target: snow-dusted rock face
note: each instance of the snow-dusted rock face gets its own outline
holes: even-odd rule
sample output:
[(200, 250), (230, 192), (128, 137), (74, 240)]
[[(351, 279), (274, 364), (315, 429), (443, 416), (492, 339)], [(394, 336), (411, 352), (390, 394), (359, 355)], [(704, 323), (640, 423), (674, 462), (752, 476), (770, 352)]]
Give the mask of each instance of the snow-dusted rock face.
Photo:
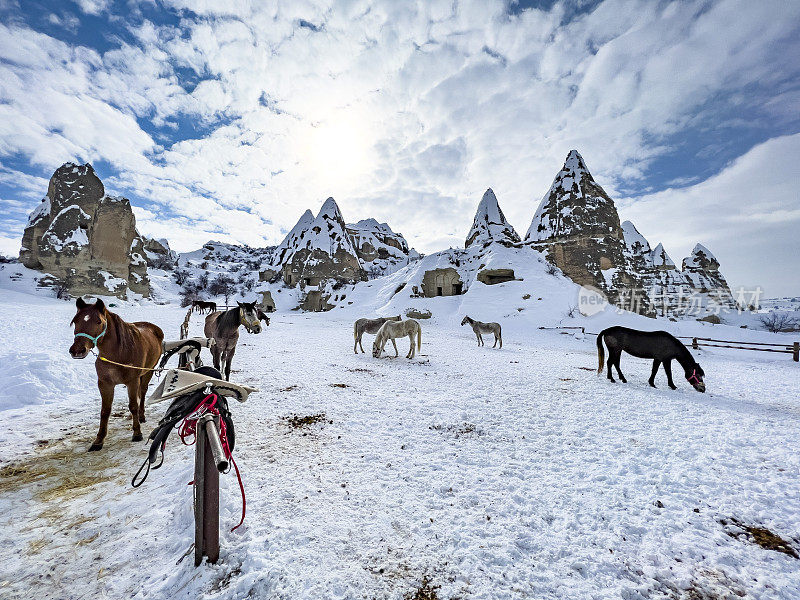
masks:
[(306, 212), (275, 251), (272, 267), (278, 271), (286, 284), (292, 286), (318, 286), (326, 282), (352, 283), (366, 279), (366, 275), (359, 259), (351, 238), (346, 231), (346, 226), (339, 207), (333, 198), (328, 198), (322, 206), (318, 215), (309, 222), (310, 211)]
[(568, 155), (562, 168), (556, 176), (548, 192), (542, 200), (533, 218), (525, 237), (526, 241), (548, 241), (556, 239), (583, 238), (589, 236), (622, 238), (622, 233), (619, 218), (613, 202), (603, 189), (594, 180), (577, 150), (571, 150)]
[(357, 255), (370, 279), (390, 274), (419, 258), (419, 254), (415, 250), (411, 249), (401, 233), (395, 233), (387, 223), (380, 223), (371, 217), (352, 224), (347, 224), (346, 230), (351, 239)]
[(78, 165), (67, 163), (56, 170), (49, 183), (47, 195), (30, 216), (23, 237), (19, 260), (27, 267), (48, 273), (67, 283), (72, 294), (125, 295), (128, 290), (147, 296), (150, 292), (143, 242), (136, 229), (135, 219), (129, 201), (125, 198), (105, 195), (104, 187), (90, 164)]
[(173, 265), (177, 263), (178, 255), (175, 251), (171, 250), (168, 240), (164, 239), (160, 239), (148, 238), (143, 236), (143, 252), (149, 268), (150, 267), (160, 268), (166, 265)]
[(688, 280), (693, 289), (708, 295), (717, 302), (731, 307), (735, 304), (727, 282), (719, 270), (720, 264), (714, 255), (705, 247), (698, 243), (694, 248), (690, 256), (682, 260), (683, 273)]
[(478, 206), (472, 225), (465, 242), (465, 248), (474, 245), (487, 245), (493, 243), (499, 243), (505, 245), (511, 245), (520, 243), (521, 239), (510, 223), (506, 220), (493, 191), (490, 187), (484, 194)]
[[(526, 243), (547, 254), (549, 260), (576, 283), (600, 289), (612, 303), (643, 314), (653, 314), (653, 309), (643, 289), (642, 282), (630, 261), (631, 250), (626, 246), (625, 236), (614, 202), (593, 179), (579, 153), (573, 149), (537, 209), (525, 239)], [(647, 250), (641, 240), (631, 238), (631, 244), (639, 243), (636, 252), (643, 260)], [(629, 228), (631, 236), (636, 228)]]
[(707, 249), (698, 244), (691, 256), (683, 260), (683, 269), (679, 270), (674, 262), (669, 256), (661, 243), (651, 250), (649, 244), (629, 220), (622, 224), (627, 258), (631, 269), (641, 280), (647, 295), (657, 314), (663, 316), (687, 316), (688, 312), (698, 311), (700, 315), (713, 309), (714, 303), (725, 308), (734, 308), (733, 299), (726, 283), (719, 271), (719, 263)]

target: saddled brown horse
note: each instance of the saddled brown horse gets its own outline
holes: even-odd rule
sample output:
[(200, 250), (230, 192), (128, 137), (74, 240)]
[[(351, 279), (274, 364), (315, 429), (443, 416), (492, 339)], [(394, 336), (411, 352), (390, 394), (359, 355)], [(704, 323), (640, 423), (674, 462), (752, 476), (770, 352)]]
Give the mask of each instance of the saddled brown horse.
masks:
[[(249, 333), (257, 334), (261, 332), (260, 315), (255, 302), (244, 303), (238, 302), (236, 307), (223, 311), (214, 312), (206, 317), (204, 327), (204, 333), (207, 338), (214, 338), (215, 344), (211, 347), (214, 368), (223, 373), (226, 380), (230, 380), (230, 371), (232, 362), (239, 336), (238, 328), (243, 325)], [(268, 317), (265, 324), (269, 325)]]
[(145, 395), (155, 367), (162, 353), (163, 331), (157, 326), (148, 322), (127, 323), (122, 318), (108, 310), (100, 298), (93, 304), (87, 304), (81, 297), (76, 300), (77, 313), (73, 319), (75, 338), (69, 350), (70, 355), (76, 359), (85, 358), (93, 348), (97, 347), (98, 357), (95, 363), (98, 387), (102, 398), (99, 431), (88, 451), (101, 450), (107, 431), (107, 426), (112, 407), (115, 386), (122, 384), (128, 388), (129, 407), (133, 422), (132, 442), (143, 440), (140, 423), (145, 421)]

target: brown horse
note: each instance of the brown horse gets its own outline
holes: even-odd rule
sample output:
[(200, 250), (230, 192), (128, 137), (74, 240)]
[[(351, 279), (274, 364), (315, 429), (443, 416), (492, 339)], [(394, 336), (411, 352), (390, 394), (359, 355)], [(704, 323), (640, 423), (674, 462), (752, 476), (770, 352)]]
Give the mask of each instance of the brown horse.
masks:
[(75, 339), (68, 352), (75, 359), (85, 358), (93, 348), (97, 347), (98, 357), (95, 363), (98, 387), (102, 398), (99, 432), (89, 451), (101, 450), (107, 431), (107, 426), (112, 406), (115, 386), (122, 384), (128, 388), (129, 407), (133, 422), (133, 441), (142, 441), (140, 423), (145, 421), (145, 395), (155, 367), (161, 355), (164, 335), (160, 327), (148, 322), (127, 323), (117, 315), (109, 311), (100, 298), (93, 304), (87, 304), (81, 297), (76, 300), (77, 313), (71, 322), (74, 326)]
[[(204, 333), (207, 338), (214, 338), (215, 344), (211, 347), (214, 368), (223, 373), (226, 380), (229, 380), (232, 359), (234, 355), (239, 336), (238, 330), (241, 324), (250, 333), (257, 334), (261, 332), (260, 318), (255, 302), (244, 303), (238, 302), (238, 306), (225, 311), (214, 312), (206, 317), (204, 327)], [(269, 325), (268, 318), (265, 324)]]

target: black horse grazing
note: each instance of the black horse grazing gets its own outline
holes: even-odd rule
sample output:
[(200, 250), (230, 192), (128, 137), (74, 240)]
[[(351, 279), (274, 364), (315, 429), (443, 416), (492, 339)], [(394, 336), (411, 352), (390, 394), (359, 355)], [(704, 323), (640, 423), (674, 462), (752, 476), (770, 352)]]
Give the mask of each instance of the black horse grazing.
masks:
[(604, 356), (603, 339), (609, 350), (607, 378), (613, 382), (612, 366), (615, 367), (621, 381), (627, 383), (620, 369), (620, 359), (623, 350), (636, 357), (653, 359), (653, 365), (649, 383), (652, 387), (656, 387), (654, 382), (659, 366), (663, 363), (669, 387), (673, 390), (677, 388), (672, 381), (671, 362), (675, 358), (684, 369), (686, 378), (697, 391), (705, 392), (704, 373), (702, 369), (682, 342), (666, 331), (646, 332), (618, 326), (604, 329), (597, 337), (597, 344), (599, 360), (598, 374), (603, 371)]

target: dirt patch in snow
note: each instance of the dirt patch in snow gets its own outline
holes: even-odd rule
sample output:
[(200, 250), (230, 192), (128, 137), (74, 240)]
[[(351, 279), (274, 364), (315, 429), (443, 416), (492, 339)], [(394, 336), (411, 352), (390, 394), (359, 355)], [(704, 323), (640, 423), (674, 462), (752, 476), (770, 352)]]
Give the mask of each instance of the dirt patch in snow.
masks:
[(119, 466), (119, 462), (113, 459), (114, 451), (106, 449), (118, 444), (106, 443), (104, 450), (98, 453), (87, 453), (85, 448), (72, 444), (51, 444), (37, 448), (37, 451), (0, 468), (0, 493), (6, 493), (27, 485), (37, 485), (36, 495), (44, 501), (54, 500), (66, 495), (73, 497), (89, 491), (94, 485), (114, 478), (109, 472), (111, 467)]
[(796, 541), (793, 542), (785, 539), (761, 525), (747, 524), (734, 518), (729, 519), (723, 519), (719, 521), (723, 526), (727, 535), (736, 539), (753, 543), (765, 549), (782, 553), (790, 556), (796, 559), (800, 559), (800, 554), (797, 549), (800, 544)]
[(440, 600), (437, 591), (440, 587), (439, 585), (433, 584), (427, 575), (424, 575), (418, 587), (410, 591), (404, 595), (404, 600)]
[(316, 414), (303, 416), (294, 414), (281, 418), (286, 421), (291, 430), (303, 429), (315, 424), (329, 422), (327, 423), (333, 424), (332, 420), (328, 421), (325, 413), (320, 413)]
[(329, 385), (330, 387), (339, 388), (347, 388), (352, 387), (347, 384), (343, 383), (330, 383)]
[(461, 424), (449, 425), (442, 425), (438, 424), (429, 427), (429, 429), (444, 433), (448, 433), (452, 435), (456, 438), (467, 436), (480, 436), (484, 435), (484, 432), (471, 423), (465, 422)]

